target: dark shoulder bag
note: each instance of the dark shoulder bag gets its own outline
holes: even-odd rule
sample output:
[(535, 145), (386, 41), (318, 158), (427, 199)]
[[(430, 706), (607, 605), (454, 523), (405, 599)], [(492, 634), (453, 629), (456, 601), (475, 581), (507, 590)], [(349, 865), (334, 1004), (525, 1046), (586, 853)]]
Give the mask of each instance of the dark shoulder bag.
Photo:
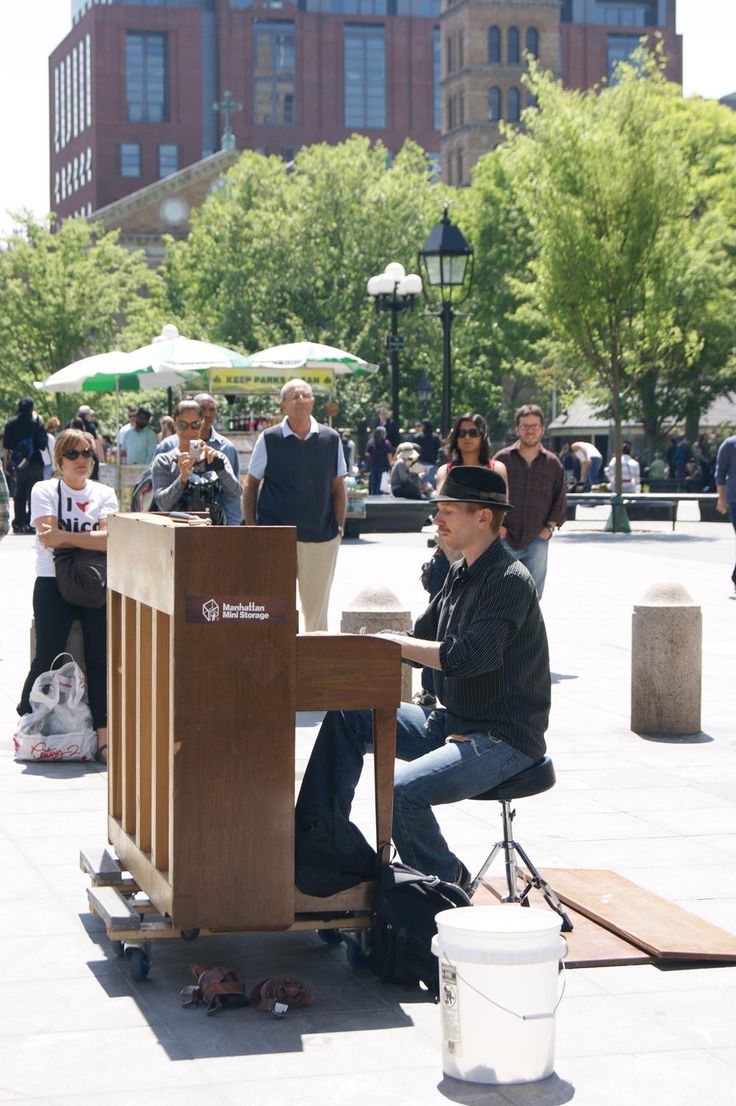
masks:
[[(106, 552), (102, 550), (83, 549), (78, 547), (66, 547), (54, 549), (55, 572), (58, 589), (63, 599), (73, 605), (94, 609), (102, 608), (106, 604), (107, 581), (107, 567)], [(63, 529), (61, 515), (61, 484), (59, 480), (57, 489), (58, 499), (57, 517), (60, 529)]]

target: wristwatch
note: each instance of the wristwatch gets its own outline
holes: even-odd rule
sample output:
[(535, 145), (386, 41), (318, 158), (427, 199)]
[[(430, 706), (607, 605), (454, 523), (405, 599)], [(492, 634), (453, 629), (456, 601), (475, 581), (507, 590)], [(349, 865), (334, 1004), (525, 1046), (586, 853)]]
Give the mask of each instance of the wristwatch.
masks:
[(338, 526), (338, 531), (340, 538), (344, 537), (344, 534), (345, 530), (344, 526)]
[(557, 527), (556, 523), (552, 522), (548, 522), (546, 525), (550, 533), (550, 537), (553, 536)]

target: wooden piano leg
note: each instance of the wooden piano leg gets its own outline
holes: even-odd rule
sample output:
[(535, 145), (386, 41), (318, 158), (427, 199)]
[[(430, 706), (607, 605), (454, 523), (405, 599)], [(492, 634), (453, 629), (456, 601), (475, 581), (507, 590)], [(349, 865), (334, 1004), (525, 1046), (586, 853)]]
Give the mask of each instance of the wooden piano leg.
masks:
[(392, 709), (374, 709), (373, 714), (374, 744), (374, 775), (377, 848), (381, 862), (388, 865), (390, 858), (390, 848), (392, 829), (393, 792), (396, 740), (396, 711)]

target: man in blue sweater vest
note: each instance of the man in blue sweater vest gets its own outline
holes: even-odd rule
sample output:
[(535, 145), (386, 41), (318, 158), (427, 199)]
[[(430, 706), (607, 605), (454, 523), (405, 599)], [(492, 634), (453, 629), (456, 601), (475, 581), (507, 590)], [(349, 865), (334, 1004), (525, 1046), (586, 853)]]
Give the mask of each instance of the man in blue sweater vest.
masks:
[(297, 577), (305, 632), (327, 630), (328, 603), (340, 542), (344, 531), (346, 496), (343, 478), (347, 470), (339, 435), (332, 429), (317, 422), (312, 415), (314, 399), (310, 385), (300, 379), (293, 379), (282, 386), (280, 407), (285, 416), (281, 423), (264, 431), (257, 440), (251, 458), (243, 498), (245, 525), (294, 525), (297, 529)]

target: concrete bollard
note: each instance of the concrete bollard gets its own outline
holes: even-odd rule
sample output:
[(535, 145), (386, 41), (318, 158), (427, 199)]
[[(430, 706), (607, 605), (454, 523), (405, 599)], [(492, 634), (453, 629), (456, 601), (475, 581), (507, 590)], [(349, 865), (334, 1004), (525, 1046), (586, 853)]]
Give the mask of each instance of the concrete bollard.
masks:
[[(404, 633), (412, 628), (413, 622), (410, 611), (403, 608), (399, 599), (389, 588), (364, 588), (342, 613), (340, 630), (344, 633), (359, 633), (364, 626), (368, 633), (375, 633), (383, 629)], [(402, 701), (409, 702), (412, 696), (412, 668), (408, 665), (402, 664), (402, 682), (401, 691)]]
[(677, 736), (695, 734), (701, 731), (702, 618), (700, 609), (681, 585), (674, 583), (653, 585), (634, 607), (632, 619), (632, 661), (631, 728), (634, 732)]

